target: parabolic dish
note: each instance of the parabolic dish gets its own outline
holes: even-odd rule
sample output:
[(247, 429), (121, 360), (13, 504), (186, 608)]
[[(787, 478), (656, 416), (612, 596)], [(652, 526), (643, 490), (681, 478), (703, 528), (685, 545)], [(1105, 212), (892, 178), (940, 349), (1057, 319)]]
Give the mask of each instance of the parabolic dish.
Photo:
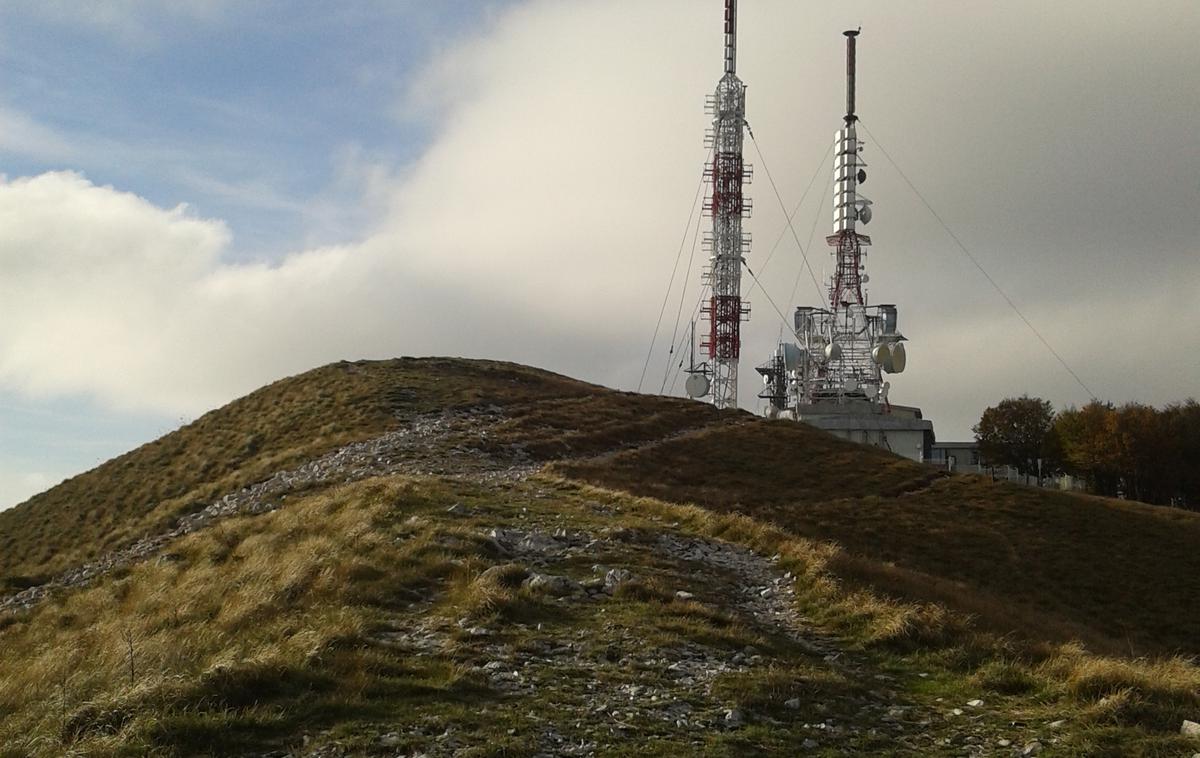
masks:
[(827, 359), (831, 361), (835, 361), (840, 359), (842, 355), (842, 350), (840, 345), (834, 342), (832, 342), (825, 346), (824, 352)]
[(685, 389), (689, 397), (696, 398), (702, 397), (708, 394), (710, 387), (710, 381), (706, 375), (698, 373), (694, 373), (689, 375), (685, 383)]
[(886, 343), (882, 343), (875, 346), (871, 352), (872, 359), (875, 364), (881, 366), (887, 366), (891, 359), (891, 351), (889, 347)]
[(898, 342), (892, 347), (891, 354), (891, 368), (887, 370), (891, 373), (899, 373), (903, 372), (906, 366), (906, 352), (903, 343)]

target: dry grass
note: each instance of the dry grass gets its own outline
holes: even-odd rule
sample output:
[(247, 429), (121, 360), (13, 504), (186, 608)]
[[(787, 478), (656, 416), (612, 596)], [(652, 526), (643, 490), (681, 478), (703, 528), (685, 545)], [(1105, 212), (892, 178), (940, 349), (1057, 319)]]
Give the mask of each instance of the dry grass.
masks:
[(975, 618), (980, 626), (1000, 634), (1017, 633), (1031, 640), (1061, 643), (1079, 638), (1095, 649), (1112, 654), (1200, 654), (1200, 605), (1179, 602), (1182, 597), (1200, 596), (1200, 514), (1171, 509), (989, 482), (981, 477), (947, 476), (880, 451), (846, 443), (803, 425), (758, 420), (695, 432), (657, 445), (597, 458), (556, 462), (551, 469), (560, 475), (614, 489), (678, 503), (694, 503), (711, 510), (746, 514), (782, 527), (788, 534), (841, 545), (830, 573), (861, 588), (919, 604), (935, 604)]
[[(1200, 606), (1181, 599), (1200, 596), (1200, 514), (997, 484), (975, 477), (950, 477), (880, 451), (845, 443), (803, 425), (760, 420), (683, 401), (626, 395), (508, 364), (439, 360), (332, 365), (273, 385), (0, 516), (0, 581), (15, 587), (133, 540), (215, 496), (353, 440), (375, 436), (404, 415), (453, 406), (500, 404), (509, 418), (489, 444), (523, 446), (540, 459), (557, 459), (544, 483), (615, 509), (614, 523), (677, 524), (686, 531), (751, 547), (796, 574), (798, 599), (809, 618), (871, 652), (941, 662), (956, 686), (1050, 703), (1087, 727), (1066, 747), (1077, 755), (1168, 754), (1177, 745), (1161, 735), (1200, 713), (1200, 673), (1184, 655), (1200, 654)], [(5, 755), (134, 752), (157, 745), (219, 744), (232, 733), (243, 747), (293, 732), (300, 722), (347, 718), (347, 704), (369, 712), (382, 690), (392, 701), (433, 696), (448, 704), (474, 686), (464, 671), (437, 659), (402, 664), (362, 641), (376, 614), (440, 590), (435, 616), (474, 623), (533, 622), (557, 607), (521, 588), (524, 567), (508, 564), (480, 534), (427, 518), (435, 484), (398, 480), (311, 494), (255, 521), (236, 520), (187, 539), (175, 551), (181, 560), (142, 564), (20, 616), (0, 618), (0, 741)], [(659, 640), (695, 639), (726, 647), (763, 642), (708, 605), (675, 601), (670, 587), (651, 580), (624, 585), (617, 600), (630, 625), (654, 618)], [(842, 685), (787, 668), (752, 681), (721, 683), (729, 697), (751, 704), (756, 686), (777, 695)]]
[(276, 382), (209, 414), (180, 429), (72, 479), (0, 515), (0, 590), (18, 589), (167, 527), (175, 518), (202, 507), (215, 498), (348, 443), (374, 437), (397, 424), (397, 417), (452, 407), (495, 404), (501, 407), (535, 397), (546, 399), (593, 395), (599, 388), (550, 373), (505, 363), (443, 359), (401, 359), (377, 362), (337, 363)]
[[(180, 541), (170, 561), (148, 562), (90, 588), (67, 594), (14, 619), (1, 631), (4, 653), (0, 663), (0, 755), (59, 755), (70, 749), (80, 753), (139, 752), (155, 745), (220, 745), (223, 738), (242, 748), (295, 729), (298, 724), (336, 719), (344, 706), (360, 703), (369, 713), (369, 689), (398, 664), (375, 653), (363, 640), (377, 609), (400, 603), (414, 587), (438, 585), (483, 553), (482, 542), (457, 540), (452, 532), (398, 519), (407, 510), (421, 511), (430, 495), (420, 485), (397, 479), (387, 484), (365, 483), (314, 496), (256, 519), (237, 519)], [(463, 673), (427, 661), (389, 678), (391, 688), (451, 692)]]
[[(795, 573), (798, 599), (809, 616), (868, 648), (904, 654), (917, 652), (927, 663), (939, 659), (954, 672), (950, 689), (957, 696), (964, 685), (1004, 696), (1038, 697), (1050, 705), (1059, 718), (1072, 715), (1084, 728), (1071, 738), (1080, 755), (1176, 755), (1177, 751), (1196, 747), (1191, 741), (1165, 736), (1177, 733), (1182, 721), (1200, 715), (1200, 669), (1193, 660), (1181, 657), (1122, 659), (1095, 655), (1077, 643), (1023, 643), (978, 630), (973, 619), (937, 603), (907, 601), (845, 583), (837, 571), (845, 565), (843, 547), (797, 537), (788, 530), (736, 513), (720, 512), (648, 498), (630, 498), (625, 511), (675, 523), (696, 533), (745, 545), (760, 553), (779, 555), (779, 567)], [(763, 708), (777, 707), (787, 696), (805, 699), (843, 690), (847, 682), (827, 673), (770, 670), (727, 678), (717, 686), (744, 706)], [(594, 497), (612, 496), (607, 490), (580, 484), (583, 494)]]

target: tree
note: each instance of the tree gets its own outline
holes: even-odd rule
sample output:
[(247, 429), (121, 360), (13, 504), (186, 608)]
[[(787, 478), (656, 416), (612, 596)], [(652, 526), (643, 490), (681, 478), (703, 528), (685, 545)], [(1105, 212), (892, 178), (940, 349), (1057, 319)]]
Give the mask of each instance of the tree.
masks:
[(1062, 447), (1064, 467), (1067, 472), (1086, 481), (1092, 493), (1113, 496), (1117, 494), (1120, 482), (1118, 466), (1119, 454), (1116, 430), (1116, 412), (1111, 404), (1093, 401), (1080, 409), (1070, 408), (1061, 412), (1055, 422), (1055, 431)]
[(1041, 399), (1023, 396), (1003, 400), (996, 406), (987, 408), (973, 430), (979, 444), (981, 456), (990, 463), (1014, 466), (1028, 480), (1031, 475), (1036, 475), (1040, 486), (1043, 475), (1058, 470), (1059, 448), (1054, 431), (1054, 413), (1052, 403)]
[(1162, 464), (1171, 458), (1172, 442), (1165, 433), (1165, 415), (1151, 407), (1136, 403), (1129, 403), (1116, 410), (1117, 469), (1125, 486), (1126, 494), (1139, 501), (1162, 504), (1170, 502), (1170, 496), (1166, 491), (1168, 485)]

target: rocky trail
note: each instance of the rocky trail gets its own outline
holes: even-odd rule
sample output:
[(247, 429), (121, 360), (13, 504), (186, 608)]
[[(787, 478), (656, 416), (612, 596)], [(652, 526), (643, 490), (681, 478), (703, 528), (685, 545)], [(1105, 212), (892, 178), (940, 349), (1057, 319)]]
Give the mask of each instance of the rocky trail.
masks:
[(83, 586), (118, 568), (158, 556), (169, 560), (168, 547), (177, 539), (215, 525), (230, 517), (267, 513), (283, 506), (289, 496), (315, 487), (346, 483), (377, 476), (398, 474), (448, 476), (486, 482), (520, 478), (537, 469), (520, 448), (510, 448), (504, 455), (478, 448), (503, 417), (497, 407), (419, 415), (398, 428), (368, 441), (351, 443), (297, 467), (276, 473), (267, 479), (228, 494), (196, 512), (180, 517), (173, 528), (141, 539), (130, 546), (64, 572), (48, 582), (0, 598), (0, 612), (27, 610), (56, 590)]

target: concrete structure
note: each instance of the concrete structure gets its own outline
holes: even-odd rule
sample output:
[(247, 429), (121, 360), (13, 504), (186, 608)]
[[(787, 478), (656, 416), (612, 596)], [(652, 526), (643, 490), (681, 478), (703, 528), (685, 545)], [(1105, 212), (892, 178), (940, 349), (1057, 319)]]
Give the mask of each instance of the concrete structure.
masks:
[(875, 413), (868, 404), (842, 405), (818, 403), (801, 407), (796, 419), (829, 432), (842, 439), (883, 448), (897, 454), (916, 461), (929, 461), (936, 447), (932, 422), (923, 418), (920, 408), (904, 406), (891, 406), (890, 413)]

